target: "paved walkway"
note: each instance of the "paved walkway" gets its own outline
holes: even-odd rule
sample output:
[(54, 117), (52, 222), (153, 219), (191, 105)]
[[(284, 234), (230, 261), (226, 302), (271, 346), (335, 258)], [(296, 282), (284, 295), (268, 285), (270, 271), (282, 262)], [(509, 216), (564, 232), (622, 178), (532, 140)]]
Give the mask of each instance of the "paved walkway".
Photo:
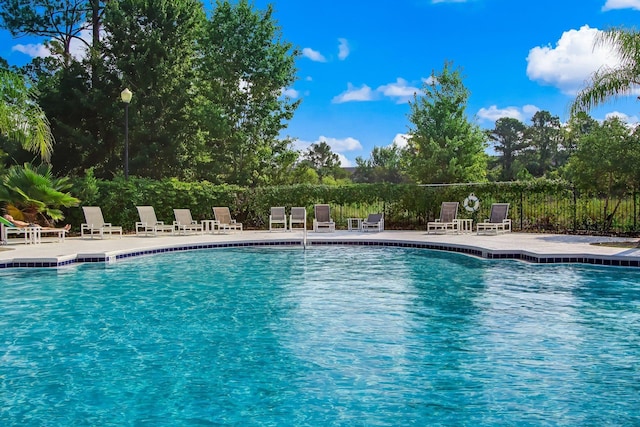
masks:
[[(307, 248), (322, 245), (377, 245), (411, 247), (452, 251), (490, 259), (505, 258), (537, 263), (585, 263), (605, 265), (640, 267), (640, 248), (629, 248), (593, 245), (593, 243), (612, 242), (629, 242), (635, 239), (588, 236), (512, 233), (491, 236), (471, 234), (453, 235), (440, 235), (428, 234), (424, 231), (386, 231), (378, 233), (351, 232), (341, 230), (331, 233), (307, 233)], [(12, 242), (8, 245), (0, 247), (0, 268), (23, 267), (57, 267), (82, 262), (113, 262), (127, 257), (172, 251), (235, 246), (282, 245), (302, 246), (303, 231), (284, 232), (244, 231), (235, 233), (176, 236), (139, 237), (134, 235), (102, 239), (83, 239), (79, 237), (68, 238), (63, 242), (47, 241), (43, 236), (43, 243), (34, 245)]]

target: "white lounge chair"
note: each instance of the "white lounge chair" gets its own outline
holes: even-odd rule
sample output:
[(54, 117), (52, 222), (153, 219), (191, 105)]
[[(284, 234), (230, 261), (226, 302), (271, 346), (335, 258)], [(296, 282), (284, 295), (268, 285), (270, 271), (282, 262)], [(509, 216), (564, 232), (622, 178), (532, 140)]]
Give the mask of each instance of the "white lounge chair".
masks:
[(8, 244), (10, 234), (15, 235), (24, 235), (24, 243), (27, 244), (31, 243), (35, 240), (32, 233), (36, 230), (33, 230), (34, 227), (18, 227), (6, 219), (0, 216), (0, 244)]
[(5, 218), (0, 216), (0, 244), (8, 244), (8, 235), (23, 235), (25, 244), (33, 243), (34, 244), (42, 242), (42, 236), (49, 234), (54, 235), (59, 242), (64, 242), (68, 230), (64, 228), (43, 227), (36, 224), (25, 226), (18, 226)]
[[(283, 231), (287, 231), (287, 222), (285, 208), (283, 207), (271, 207), (269, 218), (269, 231), (273, 231), (274, 229), (278, 229)], [(273, 227), (281, 225), (283, 227)]]
[(242, 223), (235, 222), (237, 221), (231, 218), (230, 211), (228, 207), (212, 207), (215, 219), (218, 223), (219, 230), (224, 231), (229, 231), (233, 230), (242, 231), (243, 227)]
[(335, 223), (331, 217), (330, 212), (330, 206), (327, 204), (316, 204), (314, 208), (315, 217), (313, 221), (313, 231), (315, 232), (326, 231), (331, 232), (335, 231)]
[(173, 209), (174, 213), (175, 220), (173, 223), (173, 228), (177, 234), (186, 234), (189, 232), (195, 232), (203, 235), (203, 225), (194, 220), (193, 219), (191, 214), (190, 209)]
[(494, 203), (491, 207), (490, 217), (483, 222), (479, 222), (477, 225), (477, 234), (497, 234), (500, 232), (506, 233), (511, 231), (511, 219), (507, 218), (509, 207), (509, 203)]
[(141, 220), (135, 223), (136, 231), (136, 235), (143, 233), (147, 235), (150, 233), (155, 236), (160, 232), (167, 232), (174, 233), (175, 229), (173, 225), (164, 223), (163, 221), (158, 221), (153, 206), (136, 206)]
[(121, 238), (123, 230), (121, 226), (114, 226), (110, 223), (104, 221), (103, 215), (100, 207), (94, 206), (83, 206), (83, 210), (85, 219), (85, 223), (81, 224), (81, 237), (84, 237), (87, 233), (92, 239), (95, 235), (99, 235), (102, 239), (106, 233), (110, 236), (117, 232)]
[(361, 223), (362, 231), (384, 231), (384, 221), (382, 213), (376, 213), (374, 214), (369, 214), (367, 218)]
[[(307, 213), (305, 207), (292, 207), (291, 210), (289, 220), (289, 229), (290, 231), (295, 228), (303, 230), (306, 230), (307, 218)], [(301, 225), (303, 227), (294, 227), (294, 224)]]
[(440, 213), (440, 218), (427, 223), (427, 232), (428, 234), (432, 232), (437, 233), (446, 233), (449, 231), (457, 232), (457, 217), (459, 202), (442, 202)]

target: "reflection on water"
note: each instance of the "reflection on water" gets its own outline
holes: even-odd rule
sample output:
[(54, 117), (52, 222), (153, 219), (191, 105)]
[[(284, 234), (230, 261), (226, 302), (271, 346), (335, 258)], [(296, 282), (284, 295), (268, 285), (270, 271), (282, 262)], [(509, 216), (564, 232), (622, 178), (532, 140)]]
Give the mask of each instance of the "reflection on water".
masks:
[(640, 424), (639, 372), (640, 352), (640, 271), (573, 266), (534, 266), (511, 261), (495, 262), (440, 252), (385, 248), (322, 247), (305, 250), (273, 248), (220, 250), (168, 254), (129, 260), (112, 265), (85, 265), (57, 271), (11, 271), (0, 273), (0, 396), (0, 425), (71, 425), (192, 424), (273, 425), (558, 425)]

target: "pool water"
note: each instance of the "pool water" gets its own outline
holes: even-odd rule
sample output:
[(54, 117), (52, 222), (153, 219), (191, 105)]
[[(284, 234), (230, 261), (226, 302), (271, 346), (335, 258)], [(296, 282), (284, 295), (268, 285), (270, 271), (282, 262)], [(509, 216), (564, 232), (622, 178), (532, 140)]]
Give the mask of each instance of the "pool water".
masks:
[(0, 425), (85, 426), (176, 426), (209, 425), (277, 426), (576, 425), (640, 425), (640, 270), (569, 265), (538, 266), (511, 261), (491, 261), (435, 251), (368, 247), (312, 247), (305, 251), (298, 248), (248, 248), (172, 253), (132, 259), (108, 265), (88, 264), (57, 270), (16, 270), (0, 272)]

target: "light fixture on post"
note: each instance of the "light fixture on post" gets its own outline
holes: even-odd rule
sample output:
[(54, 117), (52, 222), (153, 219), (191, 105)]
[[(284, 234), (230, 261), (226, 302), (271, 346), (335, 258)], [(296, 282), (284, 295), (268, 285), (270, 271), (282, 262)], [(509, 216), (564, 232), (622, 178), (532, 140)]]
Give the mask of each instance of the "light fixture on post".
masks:
[(121, 99), (125, 106), (125, 140), (124, 163), (124, 172), (125, 180), (128, 180), (129, 171), (128, 164), (128, 119), (128, 108), (133, 95), (131, 91), (126, 87), (121, 93)]

